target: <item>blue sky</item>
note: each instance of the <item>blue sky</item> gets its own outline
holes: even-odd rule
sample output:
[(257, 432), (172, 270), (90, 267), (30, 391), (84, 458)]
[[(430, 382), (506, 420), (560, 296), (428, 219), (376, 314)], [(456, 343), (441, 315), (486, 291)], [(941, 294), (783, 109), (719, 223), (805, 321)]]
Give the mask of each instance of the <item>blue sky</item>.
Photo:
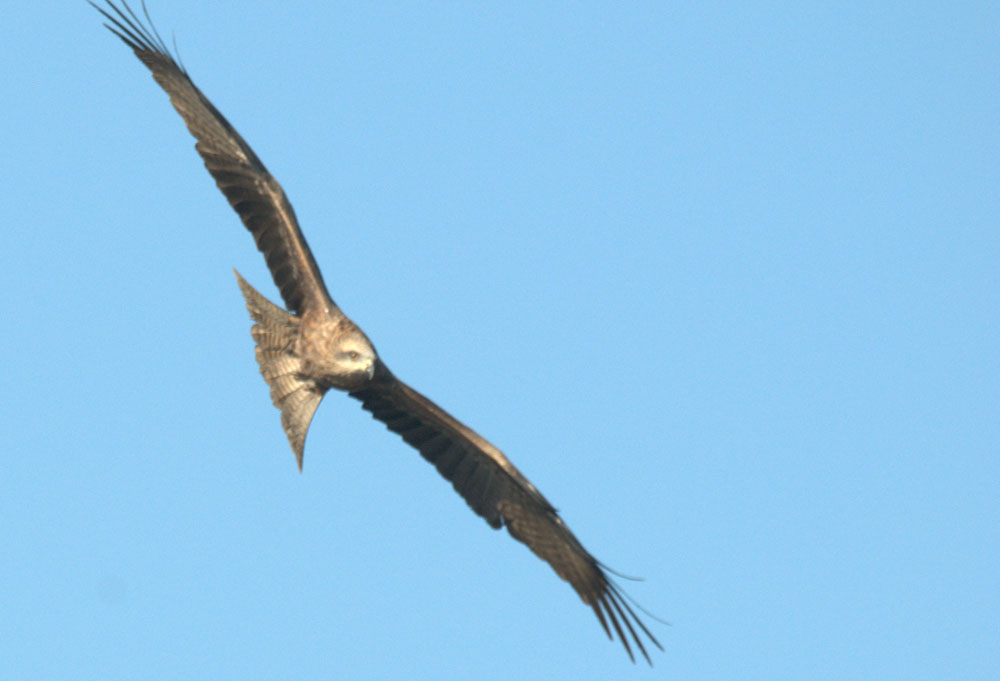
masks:
[(0, 508), (0, 660), (10, 679), (903, 679), (1000, 678), (1000, 342), (1000, 47), (997, 3), (518, 3), (263, 3), (151, 0), (150, 12), (169, 42), (172, 33), (193, 79), (248, 140), (289, 194), (334, 298), (367, 332), (392, 370), (501, 447), (554, 504), (590, 551), (617, 570), (646, 577), (625, 589), (672, 625), (651, 624), (664, 647), (652, 669), (632, 664), (565, 583), (506, 533), (490, 531), (419, 456), (341, 394), (329, 393), (314, 420), (300, 476), (253, 358), (249, 324), (231, 268), (276, 300), (263, 260), (193, 152), (193, 140), (145, 70), (83, 1), (10, 4), (2, 27), (5, 254), (0, 280), (7, 299), (0, 335), (5, 364)]

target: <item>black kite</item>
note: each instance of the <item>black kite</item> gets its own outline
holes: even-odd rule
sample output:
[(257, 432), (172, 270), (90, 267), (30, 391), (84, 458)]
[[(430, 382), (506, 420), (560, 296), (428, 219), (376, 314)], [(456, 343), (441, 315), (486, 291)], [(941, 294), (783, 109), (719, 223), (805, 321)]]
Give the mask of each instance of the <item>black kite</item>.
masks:
[(182, 66), (173, 58), (145, 13), (147, 26), (123, 1), (124, 11), (108, 0), (109, 12), (91, 3), (110, 23), (105, 25), (128, 45), (153, 74), (196, 139), (196, 149), (217, 184), (257, 243), (288, 310), (270, 303), (236, 272), (237, 279), (254, 324), (251, 330), (261, 373), (270, 387), (272, 401), (281, 411), (283, 426), (301, 469), (305, 438), (313, 415), (324, 394), (331, 388), (345, 391), (375, 417), (421, 453), (492, 528), (506, 526), (510, 534), (552, 567), (591, 606), (609, 638), (613, 629), (634, 661), (630, 639), (649, 662), (640, 633), (662, 649), (600, 564), (580, 543), (547, 500), (496, 447), (393, 375), (362, 331), (334, 304), (284, 191), (242, 137), (193, 83)]

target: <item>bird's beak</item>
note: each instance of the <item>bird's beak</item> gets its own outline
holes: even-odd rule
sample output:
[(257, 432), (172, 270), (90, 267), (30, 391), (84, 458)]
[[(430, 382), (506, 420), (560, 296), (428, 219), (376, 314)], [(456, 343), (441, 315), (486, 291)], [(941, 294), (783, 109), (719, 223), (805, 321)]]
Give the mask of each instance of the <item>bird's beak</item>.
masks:
[(375, 363), (373, 360), (368, 366), (367, 370), (368, 380), (372, 380), (374, 376), (375, 372)]

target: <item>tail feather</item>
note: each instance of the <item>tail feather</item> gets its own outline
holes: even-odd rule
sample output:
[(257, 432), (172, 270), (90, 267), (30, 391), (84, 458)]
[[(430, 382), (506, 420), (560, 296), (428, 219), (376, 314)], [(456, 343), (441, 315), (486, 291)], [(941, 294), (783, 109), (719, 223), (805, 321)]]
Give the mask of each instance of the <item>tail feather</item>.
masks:
[(281, 410), (282, 424), (301, 471), (305, 439), (312, 419), (325, 391), (319, 388), (313, 380), (305, 376), (303, 362), (295, 353), (295, 345), (299, 331), (300, 319), (269, 301), (244, 280), (242, 276), (234, 270), (248, 310), (255, 323), (251, 329), (251, 334), (256, 344), (255, 354), (262, 375), (269, 386), (273, 403)]

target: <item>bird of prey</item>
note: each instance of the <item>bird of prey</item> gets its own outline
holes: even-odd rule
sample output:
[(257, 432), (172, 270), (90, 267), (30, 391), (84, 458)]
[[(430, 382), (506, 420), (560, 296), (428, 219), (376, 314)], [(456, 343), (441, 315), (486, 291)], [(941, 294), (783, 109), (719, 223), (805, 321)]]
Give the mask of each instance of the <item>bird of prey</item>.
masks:
[(385, 365), (362, 330), (344, 314), (331, 297), (285, 193), (247, 143), (195, 85), (156, 32), (143, 3), (145, 23), (122, 1), (122, 8), (107, 0), (108, 10), (91, 3), (110, 23), (104, 25), (129, 46), (165, 91), (196, 141), (195, 147), (212, 177), (253, 237), (264, 258), (287, 309), (271, 303), (236, 273), (251, 319), (256, 358), (301, 471), (305, 439), (313, 415), (325, 393), (332, 388), (345, 392), (432, 463), (477, 514), (496, 530), (504, 526), (515, 539), (523, 543), (574, 588), (584, 603), (592, 608), (609, 639), (617, 636), (634, 662), (631, 642), (651, 664), (642, 635), (662, 651), (662, 647), (635, 613), (601, 564), (587, 551), (540, 492), (495, 446), (398, 378)]

